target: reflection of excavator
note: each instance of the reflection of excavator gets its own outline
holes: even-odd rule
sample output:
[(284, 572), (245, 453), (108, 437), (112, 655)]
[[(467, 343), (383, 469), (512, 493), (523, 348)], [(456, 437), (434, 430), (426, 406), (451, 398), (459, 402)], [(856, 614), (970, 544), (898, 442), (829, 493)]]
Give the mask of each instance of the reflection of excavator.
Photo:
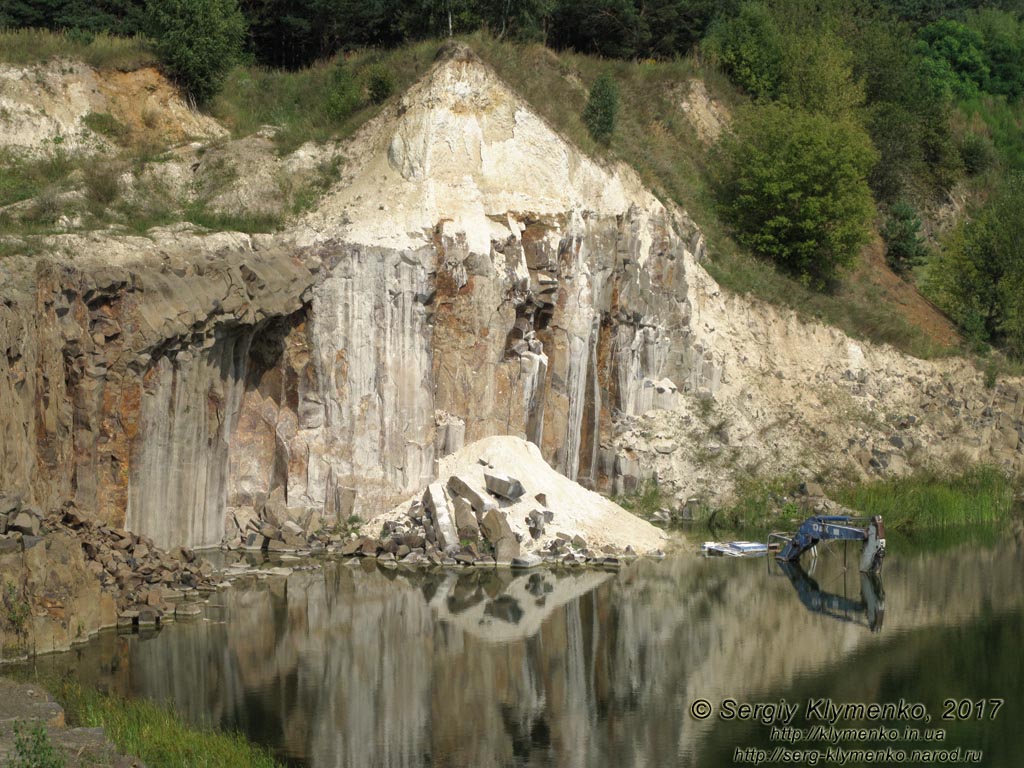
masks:
[(861, 599), (856, 600), (843, 595), (823, 591), (815, 579), (808, 575), (797, 560), (779, 560), (777, 564), (790, 580), (803, 604), (812, 612), (822, 614), (838, 620), (862, 624), (861, 613), (866, 616), (865, 624), (873, 633), (881, 630), (884, 618), (884, 591), (880, 574), (876, 572), (861, 572), (860, 577)]
[(880, 571), (885, 552), (885, 534), (882, 516), (875, 516), (868, 520), (847, 516), (831, 516), (817, 515), (808, 518), (802, 523), (795, 534), (773, 533), (769, 535), (769, 546), (774, 538), (784, 542), (776, 556), (777, 560), (797, 563), (804, 552), (809, 550), (816, 556), (816, 546), (821, 540), (864, 541), (858, 569), (863, 573), (875, 573)]

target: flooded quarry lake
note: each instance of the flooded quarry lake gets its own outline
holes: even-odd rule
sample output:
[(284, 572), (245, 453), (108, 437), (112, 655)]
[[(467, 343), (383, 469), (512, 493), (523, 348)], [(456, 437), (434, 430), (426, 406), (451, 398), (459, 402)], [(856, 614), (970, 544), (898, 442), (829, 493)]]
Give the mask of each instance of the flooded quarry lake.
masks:
[[(877, 764), (907, 763), (1019, 766), (1024, 748), (1021, 695), (1024, 690), (1024, 554), (1019, 536), (993, 534), (981, 542), (923, 547), (893, 541), (880, 581), (857, 573), (853, 547), (845, 571), (841, 545), (787, 572), (772, 560), (711, 559), (680, 551), (660, 561), (642, 558), (615, 571), (591, 569), (512, 571), (507, 569), (409, 570), (382, 567), (373, 560), (329, 561), (320, 568), (248, 577), (212, 596), (200, 620), (171, 625), (152, 635), (107, 634), (71, 652), (38, 659), (35, 668), (43, 676), (71, 675), (89, 687), (170, 703), (190, 721), (236, 730), (269, 747), (287, 764), (312, 768), (390, 766), (710, 766), (755, 762)], [(871, 709), (836, 711), (847, 703), (895, 705), (880, 714)], [(891, 750), (889, 763), (878, 760), (875, 750)]]

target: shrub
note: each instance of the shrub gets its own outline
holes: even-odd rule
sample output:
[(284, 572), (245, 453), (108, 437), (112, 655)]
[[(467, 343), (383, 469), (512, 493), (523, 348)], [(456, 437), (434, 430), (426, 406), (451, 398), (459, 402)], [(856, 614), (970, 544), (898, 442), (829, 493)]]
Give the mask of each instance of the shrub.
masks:
[(892, 206), (881, 233), (886, 245), (886, 261), (895, 272), (902, 274), (923, 261), (926, 252), (923, 240), (920, 235), (921, 221), (912, 206), (905, 201), (899, 201)]
[(956, 319), (972, 338), (1005, 345), (1014, 356), (1024, 357), (1024, 264), (1024, 242), (1020, 235), (1019, 217), (1024, 205), (1024, 176), (1018, 175), (1009, 179), (993, 196), (989, 203), (961, 227), (944, 245), (943, 251), (930, 265), (925, 287), (933, 300)]
[(31, 613), (30, 605), (22, 590), (20, 590), (16, 584), (5, 581), (1, 598), (4, 611), (4, 625), (22, 641), (28, 636), (28, 623)]
[(37, 722), (29, 728), (24, 723), (16, 722), (14, 726), (14, 753), (5, 764), (6, 768), (64, 768), (66, 762), (63, 756), (57, 752), (50, 743), (46, 729), (42, 724)]
[(374, 104), (379, 104), (385, 101), (394, 91), (394, 80), (389, 70), (382, 66), (376, 66), (371, 69), (368, 78), (368, 90), (371, 102)]
[(836, 279), (839, 268), (851, 265), (860, 247), (868, 240), (874, 205), (865, 177), (878, 156), (865, 132), (858, 125), (778, 104), (751, 107), (736, 120), (736, 132), (722, 140), (713, 167), (715, 190), (724, 218), (735, 227), (737, 241), (820, 289), (827, 286)]
[(990, 140), (983, 136), (975, 134), (967, 134), (960, 145), (960, 154), (964, 167), (968, 174), (975, 175), (983, 173), (993, 164), (995, 157), (994, 146)]
[(98, 213), (115, 201), (120, 196), (120, 178), (125, 169), (122, 165), (116, 162), (103, 160), (97, 160), (85, 165), (83, 170), (87, 199), (94, 212)]
[(336, 123), (344, 120), (360, 106), (361, 98), (356, 82), (350, 71), (339, 61), (332, 70), (329, 80), (328, 89), (325, 105), (325, 110), (330, 120)]
[(179, 81), (196, 100), (205, 101), (218, 91), (231, 67), (239, 58), (246, 29), (244, 19), (235, 0), (149, 0), (147, 7), (150, 31), (155, 41), (156, 50), (168, 73)]
[(82, 120), (84, 124), (94, 132), (104, 136), (116, 142), (122, 142), (128, 138), (129, 132), (128, 128), (109, 113), (105, 113), (89, 112)]
[(783, 40), (771, 12), (767, 6), (759, 2), (748, 2), (743, 5), (735, 16), (723, 14), (710, 28), (706, 41), (706, 48), (713, 61), (721, 67), (733, 83), (755, 97), (773, 97), (776, 93), (782, 78), (783, 62)]
[(582, 115), (583, 120), (591, 136), (600, 143), (607, 144), (615, 130), (619, 104), (619, 97), (617, 85), (610, 75), (606, 73), (598, 77), (591, 88), (588, 100)]

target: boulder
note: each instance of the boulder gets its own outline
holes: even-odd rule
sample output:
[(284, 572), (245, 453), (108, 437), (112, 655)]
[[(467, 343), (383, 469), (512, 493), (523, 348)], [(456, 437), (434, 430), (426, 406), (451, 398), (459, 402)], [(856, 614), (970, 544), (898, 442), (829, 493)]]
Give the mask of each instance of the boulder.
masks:
[(508, 522), (505, 514), (499, 510), (495, 509), (486, 513), (481, 520), (481, 526), (485, 539), (493, 545), (506, 538), (515, 540), (512, 530)]
[(458, 496), (467, 500), (478, 515), (482, 515), (497, 508), (495, 501), (484, 492), (474, 487), (459, 475), (452, 475), (448, 481), (448, 486), (454, 496)]
[(17, 553), (22, 550), (22, 543), (16, 535), (9, 535), (0, 537), (0, 556), (10, 554)]
[(460, 541), (464, 539), (474, 541), (478, 540), (480, 535), (479, 526), (477, 519), (470, 502), (463, 497), (457, 496), (453, 501), (455, 520), (458, 536)]
[(487, 490), (491, 493), (514, 502), (526, 492), (520, 481), (503, 473), (493, 471), (491, 472), (485, 472), (484, 476)]
[(369, 537), (362, 539), (359, 552), (365, 556), (376, 556), (379, 551), (383, 549), (381, 542), (377, 539)]
[(39, 535), (40, 527), (40, 518), (34, 514), (26, 510), (22, 510), (9, 519), (8, 526), (8, 531), (19, 532), (25, 535), (35, 536)]
[(344, 544), (339, 553), (345, 556), (351, 556), (357, 554), (360, 550), (363, 543), (361, 539), (354, 539)]
[(511, 564), (513, 568), (526, 569), (534, 568), (543, 564), (543, 559), (534, 553), (526, 553), (511, 559)]
[(12, 515), (21, 510), (22, 504), (22, 498), (19, 494), (11, 493), (0, 493), (0, 515)]
[(452, 544), (458, 543), (459, 537), (443, 488), (440, 483), (435, 483), (429, 485), (423, 497), (423, 503), (430, 514), (434, 524), (434, 530), (438, 545), (443, 548)]
[(266, 499), (260, 512), (260, 517), (275, 526), (280, 526), (287, 518), (287, 507), (284, 488), (279, 486), (272, 491)]

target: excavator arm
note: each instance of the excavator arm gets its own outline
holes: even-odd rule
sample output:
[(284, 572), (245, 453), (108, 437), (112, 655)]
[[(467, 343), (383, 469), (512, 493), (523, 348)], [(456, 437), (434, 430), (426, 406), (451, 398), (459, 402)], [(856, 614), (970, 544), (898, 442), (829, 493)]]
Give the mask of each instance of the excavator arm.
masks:
[(822, 541), (835, 540), (864, 541), (858, 570), (864, 573), (879, 572), (885, 553), (885, 538), (884, 525), (881, 516), (875, 516), (868, 520), (847, 516), (826, 516), (818, 515), (807, 518), (800, 526), (795, 534), (772, 534), (772, 538), (782, 538), (786, 542), (775, 557), (781, 561), (798, 562), (802, 554)]

